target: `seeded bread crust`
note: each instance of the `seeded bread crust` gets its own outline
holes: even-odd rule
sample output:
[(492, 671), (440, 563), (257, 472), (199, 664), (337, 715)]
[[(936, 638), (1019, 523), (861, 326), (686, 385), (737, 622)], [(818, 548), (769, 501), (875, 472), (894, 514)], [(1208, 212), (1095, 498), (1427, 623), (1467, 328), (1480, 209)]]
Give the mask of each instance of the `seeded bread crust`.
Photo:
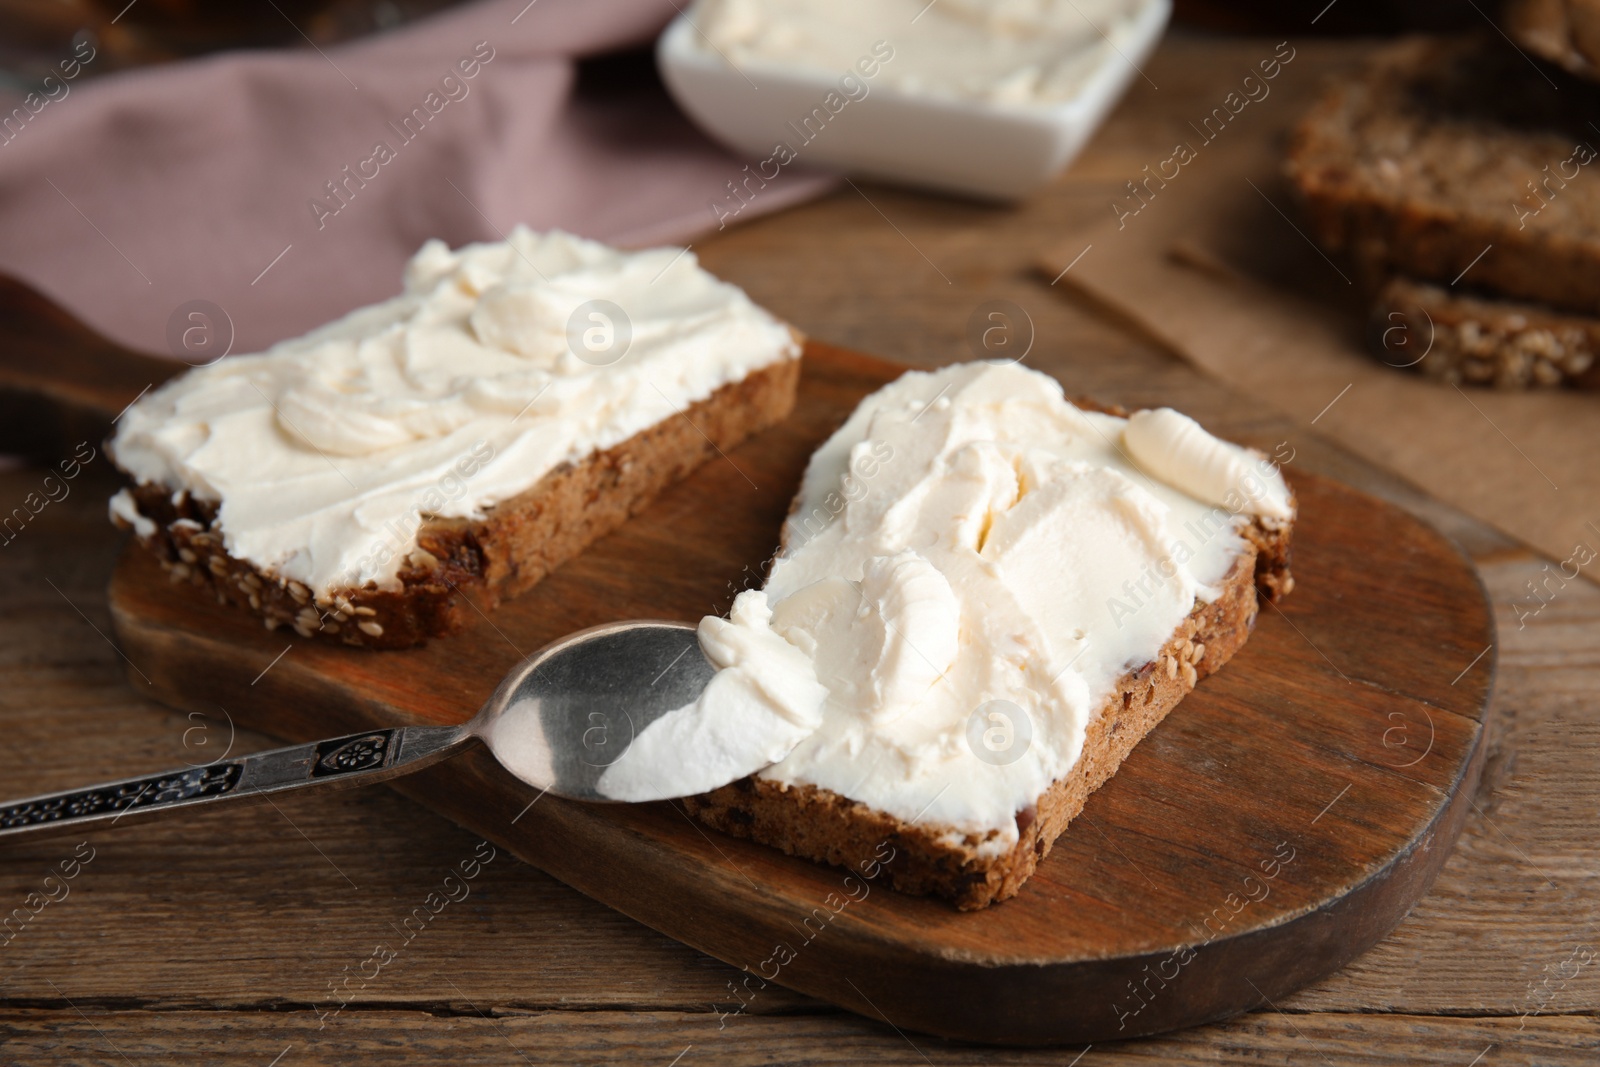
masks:
[(176, 499), (163, 485), (141, 485), (132, 490), (139, 513), (156, 523), (152, 535), (139, 538), (174, 579), (209, 589), (219, 600), (255, 612), (269, 630), (289, 626), (301, 636), (378, 649), (408, 648), (459, 630), (469, 619), (522, 592), (647, 505), (659, 493), (709, 459), (788, 416), (795, 402), (801, 360), (791, 357), (758, 370), (613, 447), (552, 470), (528, 490), (489, 509), (481, 520), (426, 518), (418, 533), (418, 548), (409, 555), (398, 575), (402, 587), (394, 592), (372, 588), (339, 590), (319, 600), (301, 582), (285, 581), (227, 553), (211, 504), (185, 496)]
[(1363, 74), (1334, 86), (1294, 129), (1285, 165), (1314, 238), (1330, 253), (1343, 254), (1376, 289), (1394, 275), (1446, 284), (1464, 276), (1464, 285), (1586, 314), (1600, 314), (1600, 160), (1576, 158), (1579, 144), (1600, 149), (1600, 135), (1587, 123), (1600, 112), (1600, 87), (1535, 66), (1497, 38), (1409, 39), (1379, 53)]
[(1374, 352), (1390, 365), (1408, 367), (1435, 379), (1451, 383), (1485, 385), (1506, 390), (1560, 386), (1600, 390), (1600, 318), (1561, 311), (1531, 303), (1485, 297), (1406, 278), (1394, 278), (1387, 283), (1376, 298), (1372, 312), (1371, 335)]
[[(754, 775), (682, 802), (690, 815), (723, 832), (782, 849), (788, 854), (847, 868), (882, 860), (885, 842), (893, 851), (879, 876), (900, 893), (945, 897), (961, 910), (976, 910), (1014, 896), (1093, 792), (1115, 773), (1132, 749), (1203, 678), (1217, 670), (1243, 646), (1256, 621), (1259, 596), (1273, 601), (1293, 590), (1288, 558), (1293, 521), (1257, 520), (1243, 531), (1248, 544), (1224, 579), (1222, 596), (1210, 604), (1198, 604), (1153, 660), (1123, 675), (1112, 694), (1090, 719), (1080, 757), (1066, 776), (1055, 781), (1031, 807), (1016, 814), (1019, 841), (1007, 852), (985, 856), (978, 851), (984, 840), (940, 824), (909, 823), (829, 790), (805, 784), (791, 786)], [(1078, 406), (1125, 416), (1125, 410), (1077, 400)]]
[(1600, 80), (1600, 0), (1508, 0), (1503, 9), (1506, 33), (1532, 53), (1561, 66), (1574, 74), (1593, 80)]

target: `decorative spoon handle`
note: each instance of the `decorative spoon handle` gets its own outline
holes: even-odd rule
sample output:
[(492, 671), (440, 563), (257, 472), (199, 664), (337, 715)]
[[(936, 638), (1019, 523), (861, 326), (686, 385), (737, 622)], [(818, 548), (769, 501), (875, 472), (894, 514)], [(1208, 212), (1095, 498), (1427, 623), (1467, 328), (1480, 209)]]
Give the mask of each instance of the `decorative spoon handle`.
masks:
[(363, 785), (401, 776), (456, 754), (475, 736), (466, 726), (416, 726), (374, 730), (306, 744), (274, 749), (214, 763), (9, 802), (0, 802), (0, 842), (115, 824), (125, 817), (140, 818), (176, 809), (296, 789)]

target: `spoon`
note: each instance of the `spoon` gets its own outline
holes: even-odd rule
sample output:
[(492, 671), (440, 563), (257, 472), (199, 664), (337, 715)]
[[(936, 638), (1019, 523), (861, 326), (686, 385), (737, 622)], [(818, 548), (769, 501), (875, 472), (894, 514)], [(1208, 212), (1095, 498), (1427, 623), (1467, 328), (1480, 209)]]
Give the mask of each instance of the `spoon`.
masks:
[[(505, 769), (537, 791), (579, 801), (614, 802), (599, 790), (599, 779), (652, 721), (697, 699), (716, 671), (700, 651), (694, 625), (660, 621), (624, 621), (581, 630), (544, 647), (515, 666), (472, 720), (458, 726), (414, 726), (373, 730), (194, 766), (0, 804), (0, 843), (30, 836), (81, 830), (203, 805), (293, 790), (355, 786), (396, 778), (455, 756), (481, 741)], [(640, 801), (685, 795), (668, 785)]]

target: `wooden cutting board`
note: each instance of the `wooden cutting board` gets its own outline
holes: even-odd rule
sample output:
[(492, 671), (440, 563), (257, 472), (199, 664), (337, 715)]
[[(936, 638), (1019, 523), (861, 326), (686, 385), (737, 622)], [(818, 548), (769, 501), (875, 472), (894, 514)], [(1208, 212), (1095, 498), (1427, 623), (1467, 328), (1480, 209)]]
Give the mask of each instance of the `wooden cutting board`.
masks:
[[(1287, 468), (1301, 503), (1292, 562), (1298, 585), (1279, 610), (1265, 607), (1247, 648), (1182, 702), (1091, 800), (1015, 900), (967, 914), (698, 826), (674, 805), (586, 806), (534, 794), (478, 750), (397, 782), (396, 788), (600, 901), (748, 973), (722, 997), (725, 1011), (760, 1011), (767, 982), (776, 982), (913, 1031), (1004, 1044), (1098, 1041), (1174, 1029), (1273, 1002), (1346, 963), (1385, 935), (1428, 888), (1460, 830), (1483, 763), (1483, 714), (1493, 677), (1492, 616), (1472, 566), (1448, 541), (1401, 510), (1334, 482)], [(905, 368), (813, 342), (807, 350), (798, 411), (783, 425), (710, 462), (621, 529), (463, 634), (414, 651), (375, 653), (302, 641), (168, 579), (137, 545), (125, 552), (109, 592), (120, 646), (162, 700), (184, 710), (225, 710), (239, 723), (295, 742), (376, 727), (466, 720), (518, 659), (561, 634), (629, 616), (694, 620), (726, 608), (737, 590), (758, 583), (808, 455), (865, 395)]]

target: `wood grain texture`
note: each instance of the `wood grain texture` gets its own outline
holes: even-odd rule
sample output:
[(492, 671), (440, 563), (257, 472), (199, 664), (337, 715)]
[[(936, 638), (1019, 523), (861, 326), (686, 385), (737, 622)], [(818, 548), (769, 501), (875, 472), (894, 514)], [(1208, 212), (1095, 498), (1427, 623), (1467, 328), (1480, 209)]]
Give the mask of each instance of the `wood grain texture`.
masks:
[[(1492, 640), (1488, 609), (1470, 564), (1440, 536), (1401, 510), (1313, 475), (1290, 475), (1301, 504), (1294, 549), (1297, 591), (1263, 616), (1245, 650), (1181, 704), (1090, 803), (1016, 900), (970, 915), (695, 826), (676, 805), (588, 806), (537, 795), (478, 750), (403, 780), (397, 788), (590, 895), (748, 972), (732, 995), (754, 1003), (771, 983), (787, 986), (913, 1030), (999, 1044), (1090, 1041), (1162, 1031), (1250, 1008), (1323, 976), (1383, 936), (1426, 889), (1459, 830), (1481, 765), (1480, 720), (1491, 672), (1448, 686), (1439, 679)], [(814, 343), (808, 347), (795, 415), (664, 493), (654, 505), (522, 597), (476, 619), (465, 633), (422, 649), (367, 654), (265, 632), (255, 619), (163, 574), (146, 552), (130, 548), (113, 580), (109, 597), (119, 645), (157, 698), (189, 711), (224, 705), (238, 722), (293, 740), (409, 723), (464, 721), (521, 656), (573, 630), (622, 617), (696, 618), (711, 591), (757, 579), (807, 457), (869, 391), (900, 374), (899, 366)]]
[[(1331, 398), (1313, 395), (1284, 413), (1251, 404), (1032, 273), (1033, 257), (1106, 213), (1123, 182), (1170, 149), (1201, 101), (1216, 102), (1274, 42), (1173, 37), (1144, 68), (1160, 91), (1140, 81), (1065, 178), (1021, 207), (1003, 210), (907, 194), (867, 183), (820, 202), (694, 243), (704, 262), (816, 336), (924, 366), (972, 357), (963, 332), (979, 302), (1007, 298), (1028, 311), (1037, 335), (1029, 361), (1080, 392), (1133, 406), (1175, 402), (1223, 434), (1297, 448), (1296, 464), (1401, 503), (1467, 547), (1489, 587), (1500, 628), (1486, 772), (1463, 835), (1431, 891), (1390, 935), (1348, 966), (1268, 1010), (1152, 1040), (1094, 1046), (1077, 1067), (1117, 1063), (1444, 1064), (1593, 1063), (1600, 967), (1561, 982), (1556, 973), (1577, 946), (1600, 944), (1600, 848), (1592, 832), (1600, 805), (1600, 591), (1579, 582), (1521, 629), (1509, 605), (1545, 561), (1305, 429)], [(386, 788), (213, 812), (194, 822), (138, 824), (108, 839), (70, 898), (0, 952), (0, 1063), (124, 1063), (77, 1014), (80, 1009), (141, 1062), (268, 1063), (294, 1041), (281, 1067), (310, 1062), (526, 1063), (469, 1005), (498, 1020), (536, 1012), (549, 1044), (534, 1047), (533, 1062), (601, 1062), (608, 1039), (641, 1064), (695, 1063), (926, 1062), (890, 1029), (773, 986), (725, 1031), (716, 1028), (739, 972), (612, 911), (526, 865), (490, 864), (468, 906), (434, 929), (323, 1032), (309, 1007), (328, 1008), (328, 983), (356, 964), (479, 839)], [(112, 645), (104, 591), (122, 542), (104, 520), (104, 500), (115, 487), (97, 459), (71, 492), (0, 550), (0, 781), (24, 794), (209, 758), (228, 727), (214, 708), (209, 733), (187, 734), (201, 723), (141, 696)], [(1363, 55), (1363, 42), (1318, 47), (1296, 39), (1301, 56), (1272, 91), (1288, 108)], [(1082, 1047), (1006, 1052), (917, 1039), (932, 1062), (1070, 1065)], [(58, 857), (42, 841), (0, 859), (0, 906), (16, 907)], [(0, 469), (0, 504), (8, 508), (39, 487), (41, 469)], [(240, 728), (235, 753), (268, 746), (269, 739)]]
[(254, 1014), (214, 1013), (177, 1033), (163, 1028), (160, 1018), (137, 1012), (16, 1012), (0, 1022), (0, 1042), (21, 1062), (48, 1062), (63, 1066), (155, 1061), (244, 1063), (260, 1065), (322, 1063), (390, 1065), (399, 1062), (461, 1065), (570, 1064), (674, 1067), (672, 1063), (746, 1063), (912, 1067), (958, 1065), (1107, 1067), (1114, 1064), (1279, 1065), (1334, 1064), (1347, 1067), (1465, 1067), (1500, 1062), (1557, 1067), (1591, 1065), (1600, 1049), (1600, 1023), (1591, 1018), (1541, 1019), (1521, 1028), (1515, 1019), (1448, 1021), (1429, 1017), (1328, 1015), (1306, 1018), (1273, 1013), (1217, 1025), (1186, 1035), (1042, 1052), (980, 1048), (928, 1037), (897, 1034), (886, 1026), (858, 1018), (809, 1015), (738, 1020), (719, 1030), (716, 1018), (667, 1012), (493, 1012), (459, 994), (445, 1011), (368, 1011), (321, 1029), (314, 1013)]

